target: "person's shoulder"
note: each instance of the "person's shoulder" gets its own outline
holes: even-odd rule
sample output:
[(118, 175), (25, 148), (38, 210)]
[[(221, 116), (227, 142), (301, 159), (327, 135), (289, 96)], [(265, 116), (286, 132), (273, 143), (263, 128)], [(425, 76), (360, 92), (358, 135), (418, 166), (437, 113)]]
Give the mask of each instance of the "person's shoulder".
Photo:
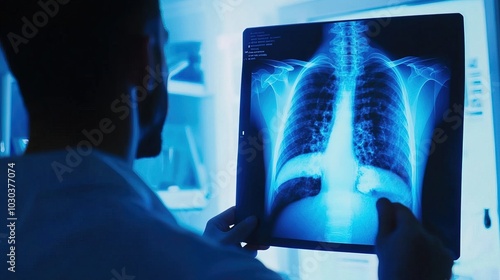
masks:
[[(37, 275), (38, 279), (111, 279), (119, 276), (145, 279), (276, 279), (274, 273), (268, 270), (257, 260), (230, 249), (220, 247), (187, 230), (180, 227), (173, 220), (170, 213), (140, 179), (135, 174), (127, 175), (128, 169), (111, 158), (87, 158), (62, 182), (58, 182), (53, 179), (38, 180), (39, 187), (35, 186), (36, 176), (26, 177), (30, 166), (35, 168), (37, 163), (44, 165), (55, 160), (64, 160), (66, 156), (63, 152), (55, 155), (41, 155), (37, 157), (24, 157), (16, 161), (23, 167), (26, 187), (19, 199), (24, 215), (20, 218), (25, 222), (18, 228), (19, 238), (23, 243), (19, 245), (19, 258), (29, 260), (29, 266), (22, 275)], [(96, 173), (97, 169), (103, 177), (97, 179), (87, 175)], [(93, 168), (87, 170), (78, 168)], [(9, 162), (9, 158), (2, 161)]]
[[(130, 268), (130, 273), (136, 273), (145, 279), (165, 277), (167, 274), (169, 279), (215, 279), (219, 280), (230, 279), (239, 279), (243, 280), (250, 279), (281, 279), (278, 275), (264, 266), (261, 262), (246, 254), (232, 248), (221, 246), (177, 225), (160, 221), (154, 215), (141, 218), (140, 213), (136, 212), (131, 216), (122, 229), (128, 232), (113, 246), (122, 247), (121, 243), (130, 245), (122, 255), (130, 256), (123, 263), (127, 263), (126, 267)], [(109, 228), (107, 234), (111, 237), (118, 233), (113, 228)]]
[[(93, 237), (85, 242), (99, 248), (99, 254), (95, 263), (106, 264), (104, 271), (111, 267), (117, 271), (124, 269), (128, 275), (143, 279), (216, 279), (279, 279), (275, 273), (269, 270), (257, 260), (245, 254), (232, 249), (224, 247), (206, 240), (200, 236), (177, 225), (160, 220), (153, 214), (141, 211), (125, 212), (103, 228), (92, 230)], [(87, 254), (82, 254), (82, 262), (86, 260), (85, 255), (91, 253), (87, 250)], [(83, 245), (78, 243), (77, 247)]]

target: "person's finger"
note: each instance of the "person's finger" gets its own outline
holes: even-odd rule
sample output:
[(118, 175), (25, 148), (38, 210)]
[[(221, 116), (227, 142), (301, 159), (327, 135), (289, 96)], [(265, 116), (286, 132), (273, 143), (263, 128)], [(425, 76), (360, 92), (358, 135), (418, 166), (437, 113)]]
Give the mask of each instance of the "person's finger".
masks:
[(207, 223), (207, 228), (212, 227), (216, 228), (224, 232), (229, 230), (231, 225), (235, 224), (235, 206), (233, 206), (214, 217), (210, 219)]
[(224, 239), (225, 242), (230, 243), (242, 242), (243, 241), (254, 231), (258, 223), (257, 218), (254, 216), (250, 216), (245, 219), (231, 228), (231, 230), (226, 233), (226, 237)]
[(388, 235), (394, 231), (396, 224), (395, 209), (393, 205), (387, 198), (382, 198), (377, 201), (376, 205), (378, 214), (378, 222), (379, 220), (378, 226), (379, 226), (378, 230), (377, 239), (384, 237)]
[(255, 258), (257, 255), (259, 250), (266, 250), (270, 248), (270, 246), (266, 246), (250, 244), (246, 244), (243, 248), (245, 251), (247, 253), (253, 257)]
[(257, 256), (258, 252), (257, 250), (249, 250), (245, 248), (244, 247), (244, 252), (250, 256), (254, 258)]
[(418, 221), (409, 208), (399, 203), (393, 203), (393, 207), (395, 212), (395, 216), (396, 224), (401, 227), (412, 227), (419, 226), (419, 222)]
[(251, 244), (247, 244), (243, 247), (246, 249), (251, 250), (266, 250), (270, 248), (270, 246), (258, 245)]

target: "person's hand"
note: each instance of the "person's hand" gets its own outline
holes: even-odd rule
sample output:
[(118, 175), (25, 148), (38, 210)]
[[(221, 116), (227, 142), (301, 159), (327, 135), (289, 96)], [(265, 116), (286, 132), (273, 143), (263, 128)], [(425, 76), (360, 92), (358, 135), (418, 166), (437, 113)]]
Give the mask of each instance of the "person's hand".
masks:
[(235, 207), (233, 206), (208, 221), (204, 232), (203, 236), (211, 239), (221, 244), (229, 246), (233, 246), (238, 248), (242, 248), (247, 252), (255, 257), (257, 253), (257, 250), (264, 250), (270, 247), (266, 246), (258, 246), (246, 244), (243, 248), (241, 244), (255, 229), (258, 223), (257, 218), (253, 216), (248, 217), (239, 223), (235, 225)]
[(398, 203), (392, 203), (388, 200), (382, 197), (377, 203), (377, 207), (379, 218), (379, 227), (376, 239), (376, 250), (379, 260), (378, 276), (380, 280), (418, 279), (425, 280), (443, 280), (451, 278), (451, 270), (453, 263), (453, 259), (450, 251), (444, 247), (440, 240), (430, 234), (421, 226), (419, 222), (408, 208)]

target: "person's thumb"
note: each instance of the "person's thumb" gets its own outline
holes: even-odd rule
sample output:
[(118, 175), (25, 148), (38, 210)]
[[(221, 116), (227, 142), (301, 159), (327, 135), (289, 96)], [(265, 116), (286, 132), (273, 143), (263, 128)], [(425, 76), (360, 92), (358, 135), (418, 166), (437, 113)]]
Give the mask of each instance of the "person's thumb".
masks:
[(382, 198), (377, 201), (376, 205), (378, 214), (378, 225), (377, 244), (381, 237), (382, 238), (388, 235), (394, 231), (396, 226), (396, 222), (395, 211), (393, 204), (386, 198)]
[(420, 228), (420, 226), (419, 222), (410, 209), (403, 205), (399, 203), (394, 203), (393, 206), (395, 214), (394, 214), (397, 226), (403, 228), (409, 228), (411, 229)]
[(243, 242), (255, 229), (258, 223), (257, 218), (254, 216), (250, 216), (245, 219), (239, 223), (233, 226), (230, 231), (228, 231), (226, 236), (225, 241), (229, 243)]

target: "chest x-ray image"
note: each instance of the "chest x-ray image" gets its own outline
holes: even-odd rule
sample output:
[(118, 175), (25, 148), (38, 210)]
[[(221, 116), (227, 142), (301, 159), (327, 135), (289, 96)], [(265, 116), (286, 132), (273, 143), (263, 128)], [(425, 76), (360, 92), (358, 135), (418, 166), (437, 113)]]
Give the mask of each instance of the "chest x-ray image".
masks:
[[(262, 217), (270, 238), (373, 246), (377, 229), (376, 201), (383, 196), (407, 206), (422, 221), (425, 204), (424, 185), (434, 189), (442, 188), (431, 180), (437, 176), (452, 176), (455, 192), (446, 198), (455, 206), (460, 188), (462, 142), (462, 120), (457, 106), (463, 105), (463, 24), (461, 15), (444, 15), (336, 22), (247, 29), (244, 36), (244, 50), (239, 161), (238, 200), (244, 209), (251, 208)], [(428, 166), (438, 161), (445, 166), (452, 160), (453, 171), (428, 170)], [(250, 153), (252, 147), (259, 155)], [(262, 145), (250, 145), (252, 141)]]

